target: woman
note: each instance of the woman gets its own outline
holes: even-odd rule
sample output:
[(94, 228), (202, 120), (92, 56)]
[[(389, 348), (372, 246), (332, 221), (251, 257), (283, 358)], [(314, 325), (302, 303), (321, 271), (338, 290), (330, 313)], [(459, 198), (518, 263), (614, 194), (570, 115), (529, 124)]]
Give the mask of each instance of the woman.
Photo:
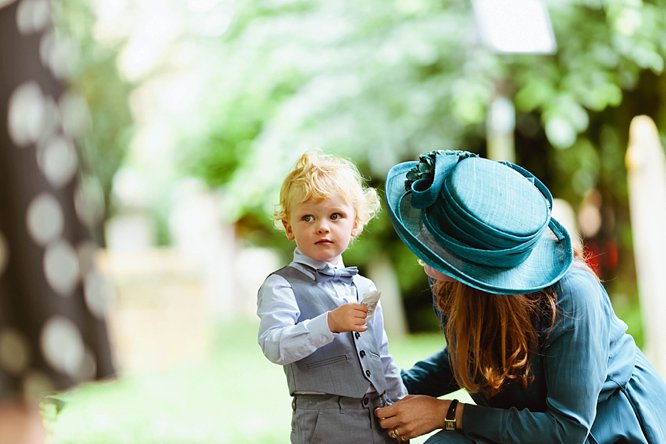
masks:
[(56, 76), (63, 60), (61, 51), (54, 52), (54, 34), (50, 22), (49, 1), (0, 0), (0, 181), (0, 443), (23, 444), (40, 444), (48, 440), (38, 405), (43, 396), (72, 387), (80, 382), (108, 378), (114, 375), (110, 346), (107, 337), (102, 295), (97, 291), (100, 277), (93, 266), (88, 230), (79, 219), (82, 210), (77, 178), (78, 164), (73, 142), (77, 114), (71, 115), (71, 96), (64, 92), (64, 80)]
[[(666, 443), (666, 385), (626, 332), (626, 325), (615, 316), (605, 289), (587, 266), (574, 256), (569, 233), (551, 216), (552, 196), (546, 187), (529, 172), (512, 163), (490, 161), (462, 151), (438, 151), (422, 155), (419, 162), (396, 164), (388, 174), (386, 190), (389, 212), (397, 234), (422, 262), (431, 280), (435, 307), (441, 321), (447, 344), (444, 350), (404, 371), (402, 376), (410, 395), (394, 405), (376, 410), (381, 426), (403, 441), (442, 428), (426, 442), (527, 443)], [(465, 387), (477, 404), (465, 404), (436, 397)]]

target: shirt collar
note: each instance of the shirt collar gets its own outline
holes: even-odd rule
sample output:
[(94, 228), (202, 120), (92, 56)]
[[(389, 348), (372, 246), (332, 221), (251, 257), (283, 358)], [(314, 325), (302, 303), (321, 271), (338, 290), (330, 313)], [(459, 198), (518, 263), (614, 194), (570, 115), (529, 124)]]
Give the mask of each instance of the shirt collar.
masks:
[(342, 257), (337, 264), (329, 263), (315, 260), (305, 255), (297, 248), (294, 251), (294, 255), (293, 260), (294, 262), (306, 265), (315, 269), (319, 269), (323, 268), (327, 264), (334, 268), (345, 268)]

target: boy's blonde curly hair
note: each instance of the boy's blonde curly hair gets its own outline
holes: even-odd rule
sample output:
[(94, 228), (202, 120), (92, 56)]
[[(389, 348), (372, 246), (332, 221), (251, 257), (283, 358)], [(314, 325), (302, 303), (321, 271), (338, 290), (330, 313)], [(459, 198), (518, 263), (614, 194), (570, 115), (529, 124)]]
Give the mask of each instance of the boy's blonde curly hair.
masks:
[(338, 195), (355, 209), (358, 233), (359, 235), (364, 227), (380, 210), (380, 203), (376, 190), (371, 187), (367, 187), (363, 178), (355, 165), (347, 159), (323, 153), (317, 150), (309, 150), (302, 154), (294, 168), (286, 177), (280, 189), (279, 203), (274, 213), (274, 219), (277, 225), (282, 227), (284, 221), (288, 220), (290, 214), (292, 202), (302, 203), (311, 200), (317, 200)]

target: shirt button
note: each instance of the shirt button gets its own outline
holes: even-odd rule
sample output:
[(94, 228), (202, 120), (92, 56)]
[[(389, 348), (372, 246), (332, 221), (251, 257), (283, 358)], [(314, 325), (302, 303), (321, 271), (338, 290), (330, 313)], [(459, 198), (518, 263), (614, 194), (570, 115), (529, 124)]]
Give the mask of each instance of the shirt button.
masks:
[(360, 334), (359, 332), (355, 332), (355, 335), (356, 339), (360, 338)]
[(366, 370), (365, 373), (369, 378), (371, 375), (371, 374), (370, 370)]
[(369, 400), (366, 396), (363, 400), (363, 404), (366, 405), (369, 403)]
[(359, 352), (361, 358), (365, 357), (366, 353), (364, 350), (361, 350), (360, 353)]

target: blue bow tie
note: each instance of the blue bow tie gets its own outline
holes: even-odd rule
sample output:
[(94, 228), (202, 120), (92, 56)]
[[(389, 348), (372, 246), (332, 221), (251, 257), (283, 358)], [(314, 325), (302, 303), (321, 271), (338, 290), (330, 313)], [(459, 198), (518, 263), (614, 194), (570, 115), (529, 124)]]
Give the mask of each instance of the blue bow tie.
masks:
[(334, 268), (327, 265), (324, 268), (315, 270), (315, 278), (317, 283), (325, 282), (330, 281), (340, 281), (348, 284), (352, 284), (354, 275), (358, 274), (358, 268), (355, 266), (343, 268)]

